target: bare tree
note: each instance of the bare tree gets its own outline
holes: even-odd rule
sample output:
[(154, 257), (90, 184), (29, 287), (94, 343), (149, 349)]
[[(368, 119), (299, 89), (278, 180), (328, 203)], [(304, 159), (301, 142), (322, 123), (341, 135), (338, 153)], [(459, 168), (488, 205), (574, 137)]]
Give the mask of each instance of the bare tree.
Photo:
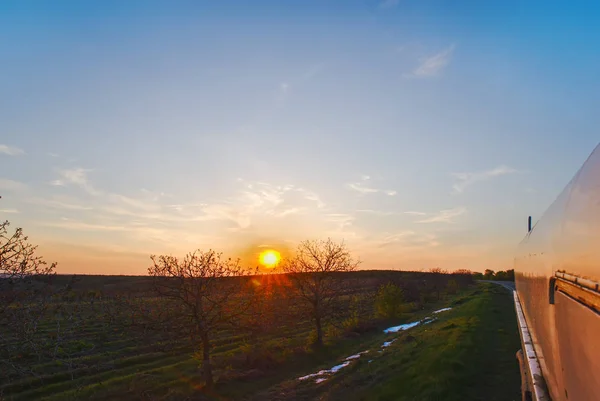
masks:
[(49, 303), (50, 288), (48, 279), (53, 275), (56, 264), (47, 264), (36, 252), (37, 247), (29, 243), (21, 228), (17, 228), (14, 232), (9, 233), (9, 221), (0, 223), (0, 328), (0, 359), (0, 381), (8, 380), (12, 377), (19, 377), (33, 373), (29, 367), (29, 361), (23, 359), (23, 355), (29, 355), (40, 358), (45, 346), (45, 341), (40, 339), (38, 335), (38, 325), (46, 313)]
[(6, 221), (0, 224), (0, 295), (2, 301), (0, 305), (0, 314), (2, 314), (15, 302), (31, 296), (30, 290), (40, 288), (40, 286), (32, 288), (31, 283), (34, 281), (43, 282), (46, 277), (54, 273), (55, 263), (48, 265), (41, 257), (36, 255), (36, 251), (37, 247), (29, 243), (21, 228), (17, 228), (11, 235), (8, 230), (10, 223)]
[(323, 345), (323, 323), (334, 315), (336, 311), (335, 305), (344, 290), (344, 279), (348, 277), (342, 273), (353, 271), (357, 268), (360, 262), (353, 258), (344, 243), (336, 243), (329, 238), (325, 240), (308, 240), (300, 243), (293, 258), (283, 262), (283, 270), (288, 274), (296, 289), (299, 299), (303, 301), (308, 310), (307, 311), (315, 324), (316, 334), (316, 340), (315, 345), (319, 346)]
[(155, 277), (154, 290), (159, 297), (166, 301), (170, 310), (169, 315), (175, 325), (188, 328), (191, 341), (200, 343), (202, 352), (202, 375), (207, 387), (213, 386), (213, 375), (210, 357), (211, 341), (215, 331), (232, 322), (246, 310), (250, 302), (249, 295), (242, 290), (248, 285), (249, 280), (241, 277), (251, 272), (240, 266), (239, 260), (224, 259), (221, 254), (211, 250), (204, 252), (199, 250), (188, 254), (181, 260), (173, 256), (151, 256), (153, 264), (148, 270), (148, 274)]

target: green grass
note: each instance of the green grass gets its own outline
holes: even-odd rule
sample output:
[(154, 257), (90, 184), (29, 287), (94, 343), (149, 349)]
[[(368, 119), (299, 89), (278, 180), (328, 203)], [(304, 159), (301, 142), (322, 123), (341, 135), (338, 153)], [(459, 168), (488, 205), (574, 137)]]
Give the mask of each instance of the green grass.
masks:
[[(4, 385), (10, 400), (46, 399), (51, 400), (85, 399), (104, 400), (138, 399), (173, 400), (191, 399), (246, 400), (338, 400), (517, 400), (519, 395), (519, 375), (515, 355), (519, 342), (511, 297), (504, 288), (482, 283), (434, 303), (427, 304), (427, 309), (409, 314), (388, 324), (381, 322), (373, 330), (337, 339), (318, 351), (305, 348), (306, 340), (313, 327), (309, 321), (289, 322), (263, 337), (259, 349), (254, 351), (246, 342), (245, 336), (234, 330), (223, 330), (215, 339), (213, 346), (213, 360), (217, 384), (212, 395), (202, 392), (197, 360), (192, 357), (193, 350), (178, 338), (168, 339), (174, 348), (161, 352), (152, 338), (136, 338), (122, 332), (106, 332), (107, 328), (91, 319), (81, 338), (92, 338), (106, 335), (110, 340), (98, 343), (97, 347), (74, 357), (80, 368), (75, 369), (73, 378), (56, 362), (37, 361), (38, 371), (44, 372), (42, 379), (27, 379)], [(368, 349), (372, 351), (323, 383), (316, 384), (312, 381), (298, 382), (297, 377), (336, 365), (347, 356)], [(451, 305), (454, 310), (437, 315), (438, 321), (398, 334), (383, 334), (382, 329), (391, 325), (417, 320), (429, 315), (431, 311)], [(382, 353), (377, 353), (383, 341), (398, 337), (397, 341)], [(246, 360), (249, 354), (256, 359)]]
[[(361, 347), (355, 347), (354, 352), (370, 348), (370, 352), (323, 383), (317, 384), (310, 380), (303, 382), (292, 380), (282, 383), (257, 396), (256, 399), (285, 400), (376, 400), (380, 401), (477, 400), (501, 401), (520, 400), (520, 378), (515, 354), (520, 345), (512, 302), (507, 290), (491, 284), (479, 284), (477, 288), (448, 302), (454, 309), (437, 315), (438, 320), (397, 334), (381, 335)], [(382, 342), (394, 338), (398, 339), (382, 353), (378, 352)]]

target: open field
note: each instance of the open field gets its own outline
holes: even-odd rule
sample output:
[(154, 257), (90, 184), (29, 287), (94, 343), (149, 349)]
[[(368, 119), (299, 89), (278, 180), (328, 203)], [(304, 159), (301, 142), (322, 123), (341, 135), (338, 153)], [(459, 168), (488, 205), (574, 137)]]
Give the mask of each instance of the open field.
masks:
[[(4, 397), (11, 400), (124, 399), (155, 400), (206, 399), (249, 399), (258, 394), (257, 399), (340, 399), (433, 399), (450, 391), (458, 397), (445, 399), (476, 399), (491, 387), (498, 400), (510, 400), (508, 394), (518, 392), (518, 372), (514, 354), (519, 345), (510, 299), (502, 288), (495, 289), (486, 284), (472, 285), (470, 280), (446, 274), (394, 272), (353, 272), (347, 282), (347, 290), (340, 298), (341, 313), (325, 329), (325, 346), (316, 350), (309, 345), (314, 328), (311, 319), (302, 313), (287, 296), (289, 288), (282, 276), (269, 275), (255, 278), (271, 289), (266, 309), (262, 310), (260, 326), (222, 327), (211, 343), (211, 356), (215, 370), (216, 386), (210, 391), (203, 389), (199, 371), (200, 353), (179, 326), (141, 329), (130, 322), (135, 313), (119, 310), (132, 303), (119, 303), (117, 295), (137, 289), (144, 293), (147, 278), (82, 277), (65, 300), (59, 301), (65, 311), (63, 319), (49, 318), (38, 327), (37, 336), (51, 339), (58, 334), (63, 337), (57, 357), (44, 360), (35, 355), (21, 355), (34, 374), (22, 376), (13, 375), (2, 387)], [(438, 316), (439, 320), (400, 335), (414, 337), (417, 341), (397, 341), (367, 366), (365, 357), (330, 380), (315, 386), (307, 382), (298, 382), (295, 378), (327, 366), (354, 353), (378, 347), (391, 336), (382, 332), (383, 328), (420, 319), (434, 310), (453, 304), (454, 309)], [(393, 283), (403, 289), (406, 310), (400, 318), (386, 319), (373, 315), (377, 290), (386, 283)], [(161, 302), (151, 297), (137, 298), (147, 304)], [(490, 365), (486, 360), (496, 360), (497, 364)], [(456, 288), (450, 281), (459, 282)]]

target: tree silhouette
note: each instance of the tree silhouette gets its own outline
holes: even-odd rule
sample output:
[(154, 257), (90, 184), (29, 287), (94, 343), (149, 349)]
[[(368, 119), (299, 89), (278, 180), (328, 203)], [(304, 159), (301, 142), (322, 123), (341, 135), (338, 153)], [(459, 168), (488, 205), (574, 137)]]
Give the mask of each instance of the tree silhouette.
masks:
[(202, 377), (207, 387), (212, 387), (214, 382), (210, 356), (211, 342), (214, 332), (243, 314), (250, 304), (251, 297), (241, 291), (248, 285), (248, 280), (240, 277), (249, 274), (250, 270), (240, 267), (239, 260), (223, 259), (222, 254), (211, 250), (204, 252), (199, 250), (188, 254), (181, 260), (173, 256), (150, 256), (153, 263), (148, 270), (149, 275), (155, 277), (153, 288), (156, 294), (166, 302), (170, 323), (180, 327), (188, 327), (191, 341), (200, 343), (202, 354)]
[(306, 308), (306, 311), (315, 324), (316, 334), (315, 345), (319, 346), (323, 345), (323, 322), (336, 315), (336, 302), (345, 289), (344, 284), (346, 277), (343, 273), (355, 270), (360, 262), (354, 260), (344, 243), (335, 243), (330, 239), (325, 240), (308, 240), (300, 243), (293, 258), (283, 262), (283, 270), (288, 274), (296, 290), (296, 296)]

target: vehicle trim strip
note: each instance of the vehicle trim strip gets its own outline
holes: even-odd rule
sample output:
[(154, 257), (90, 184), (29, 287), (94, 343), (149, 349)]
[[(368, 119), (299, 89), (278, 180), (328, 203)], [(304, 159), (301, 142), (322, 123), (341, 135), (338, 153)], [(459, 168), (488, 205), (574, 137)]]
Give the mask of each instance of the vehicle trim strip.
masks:
[(534, 401), (550, 401), (540, 365), (534, 347), (523, 311), (521, 305), (517, 292), (513, 290), (513, 295), (521, 340), (523, 347), (523, 351), (525, 355), (528, 376), (533, 387), (533, 391)]
[(598, 313), (600, 313), (600, 284), (594, 281), (563, 272), (556, 272), (554, 282), (550, 285), (552, 286), (551, 291), (558, 291)]
[(600, 283), (596, 282), (592, 280), (581, 277), (562, 271), (557, 271), (554, 275), (558, 278), (569, 282), (585, 288), (592, 291), (600, 293)]

